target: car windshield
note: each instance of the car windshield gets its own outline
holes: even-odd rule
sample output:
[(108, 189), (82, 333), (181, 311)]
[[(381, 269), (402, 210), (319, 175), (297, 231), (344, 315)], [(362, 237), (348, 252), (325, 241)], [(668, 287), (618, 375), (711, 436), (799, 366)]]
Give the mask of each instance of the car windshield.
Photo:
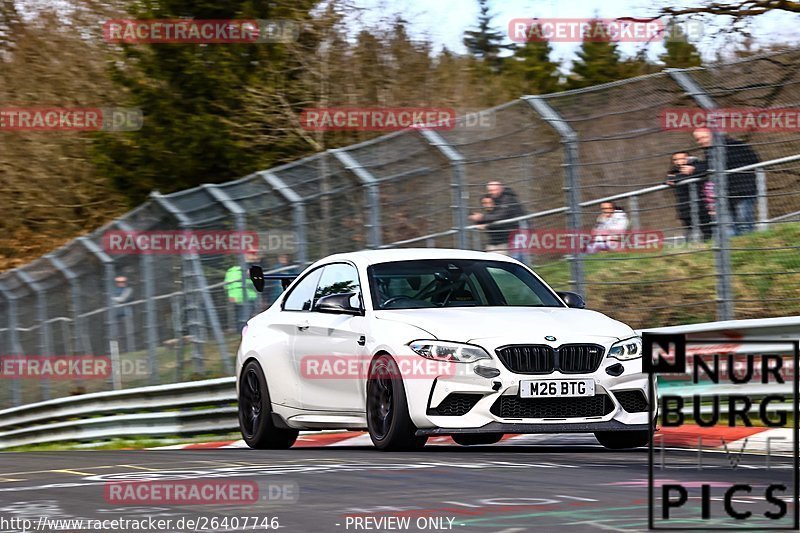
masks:
[(374, 309), (409, 309), (449, 307), (523, 306), (528, 307), (565, 307), (549, 288), (522, 266), (510, 262), (478, 260), (413, 260), (376, 264), (367, 269)]

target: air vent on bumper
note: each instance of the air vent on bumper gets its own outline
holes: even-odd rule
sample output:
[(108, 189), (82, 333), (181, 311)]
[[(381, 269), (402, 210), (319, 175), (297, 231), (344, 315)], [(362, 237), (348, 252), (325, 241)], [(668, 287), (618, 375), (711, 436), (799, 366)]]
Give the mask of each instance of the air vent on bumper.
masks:
[(648, 402), (642, 390), (627, 390), (625, 391), (614, 391), (613, 394), (621, 405), (624, 410), (630, 413), (644, 412), (648, 412)]
[(479, 394), (457, 393), (451, 393), (435, 408), (428, 408), (427, 414), (434, 416), (462, 416), (468, 413), (484, 395)]
[(497, 399), (490, 410), (494, 415), (503, 418), (519, 419), (524, 418), (577, 418), (605, 416), (614, 410), (613, 400), (606, 394), (600, 394), (590, 397), (540, 398), (521, 398), (515, 395), (504, 395)]

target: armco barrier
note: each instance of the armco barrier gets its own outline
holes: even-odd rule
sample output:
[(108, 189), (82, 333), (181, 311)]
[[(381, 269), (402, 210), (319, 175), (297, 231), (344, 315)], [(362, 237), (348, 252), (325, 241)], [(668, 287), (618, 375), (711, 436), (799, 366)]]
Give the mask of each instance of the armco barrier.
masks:
[(108, 438), (131, 436), (159, 436), (212, 433), (226, 433), (239, 429), (236, 411), (235, 377), (216, 379), (88, 394), (55, 399), (0, 411), (0, 449), (33, 444), (70, 441), (90, 441)]
[[(0, 449), (35, 444), (71, 441), (86, 441), (129, 436), (158, 436), (229, 433), (238, 429), (235, 386), (235, 377), (96, 393), (55, 399), (0, 411)], [(636, 332), (686, 334), (688, 341), (705, 339), (758, 340), (796, 340), (800, 338), (800, 317), (775, 318), (716, 322), (640, 330)], [(791, 384), (777, 386), (747, 385), (746, 392), (754, 397), (778, 393), (791, 394)], [(698, 388), (681, 385), (670, 387), (670, 393), (690, 396)], [(776, 404), (773, 408), (784, 408), (788, 406)]]

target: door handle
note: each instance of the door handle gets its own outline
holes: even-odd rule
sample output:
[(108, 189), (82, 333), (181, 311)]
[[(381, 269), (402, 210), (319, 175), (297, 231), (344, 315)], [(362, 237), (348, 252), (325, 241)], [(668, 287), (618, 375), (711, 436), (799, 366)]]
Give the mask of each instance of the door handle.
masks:
[(301, 331), (303, 331), (307, 330), (310, 326), (308, 322), (307, 321), (297, 325), (297, 329)]
[(363, 346), (366, 344), (366, 339), (364, 335), (361, 335), (357, 341), (357, 343), (358, 345)]

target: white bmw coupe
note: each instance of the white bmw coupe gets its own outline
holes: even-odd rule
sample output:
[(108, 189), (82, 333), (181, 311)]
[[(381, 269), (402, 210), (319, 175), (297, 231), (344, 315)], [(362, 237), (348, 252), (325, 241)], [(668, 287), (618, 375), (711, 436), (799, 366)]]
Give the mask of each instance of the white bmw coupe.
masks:
[[(449, 435), (461, 445), (492, 444), (508, 433), (592, 432), (603, 446), (616, 449), (647, 445), (649, 437), (648, 378), (642, 371), (642, 341), (629, 326), (584, 307), (582, 298), (574, 293), (557, 293), (525, 265), (499, 254), (447, 249), (395, 249), (336, 254), (312, 264), (296, 278), (270, 308), (251, 319), (243, 331), (237, 362), (240, 431), (249, 447), (265, 449), (290, 448), (300, 431), (335, 429), (367, 430), (376, 447), (385, 451), (422, 447), (430, 435)], [(266, 279), (278, 279), (253, 266), (250, 279), (260, 291)]]

